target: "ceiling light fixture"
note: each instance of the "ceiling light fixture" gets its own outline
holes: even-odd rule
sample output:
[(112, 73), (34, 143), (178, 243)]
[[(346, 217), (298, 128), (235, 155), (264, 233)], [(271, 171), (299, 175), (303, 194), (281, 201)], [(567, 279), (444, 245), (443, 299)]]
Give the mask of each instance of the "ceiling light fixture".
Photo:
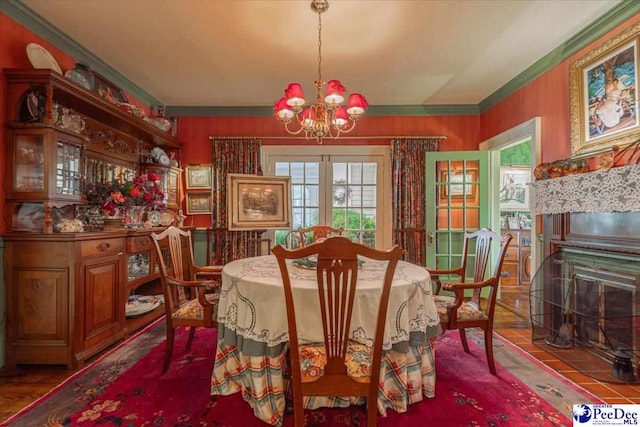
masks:
[[(322, 92), (324, 84), (321, 73), (322, 55), (321, 50), (322, 46), (321, 33), (322, 27), (321, 14), (328, 10), (329, 5), (327, 0), (311, 0), (311, 8), (318, 16), (318, 78), (315, 82), (316, 90), (316, 103), (305, 108), (305, 100), (301, 85), (297, 83), (290, 83), (284, 92), (285, 96), (276, 102), (274, 106), (276, 118), (283, 123), (287, 132), (294, 135), (303, 132), (307, 139), (314, 137), (320, 145), (325, 137), (337, 139), (340, 134), (349, 132), (355, 128), (356, 121), (362, 116), (368, 105), (366, 99), (363, 95), (356, 93), (351, 94), (346, 110), (341, 104), (344, 100), (346, 89), (339, 80), (332, 80), (327, 83), (327, 90), (323, 99)], [(293, 121), (297, 122), (298, 130), (290, 129), (289, 124)]]

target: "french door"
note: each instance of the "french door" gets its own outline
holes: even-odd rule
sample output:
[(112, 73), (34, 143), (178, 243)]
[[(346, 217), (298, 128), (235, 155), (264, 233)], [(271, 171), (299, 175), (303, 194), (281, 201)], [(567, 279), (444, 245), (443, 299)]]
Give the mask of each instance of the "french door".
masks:
[[(488, 151), (474, 151), (472, 152), (430, 152), (426, 154), (426, 208), (427, 264), (428, 268), (449, 269), (459, 267), (462, 261), (463, 251), (464, 233), (474, 231), (489, 226), (489, 192)], [(473, 277), (474, 252), (470, 250), (467, 266), (467, 277)]]
[[(291, 176), (292, 229), (319, 224), (325, 224), (344, 228), (344, 235), (354, 241), (373, 247), (384, 248), (390, 246), (391, 224), (386, 218), (392, 218), (389, 204), (390, 194), (389, 149), (375, 147), (347, 147), (325, 146), (320, 147), (278, 146), (265, 146), (263, 150), (263, 169), (266, 175)], [(284, 243), (285, 236), (291, 230), (276, 230), (272, 238), (276, 244)]]

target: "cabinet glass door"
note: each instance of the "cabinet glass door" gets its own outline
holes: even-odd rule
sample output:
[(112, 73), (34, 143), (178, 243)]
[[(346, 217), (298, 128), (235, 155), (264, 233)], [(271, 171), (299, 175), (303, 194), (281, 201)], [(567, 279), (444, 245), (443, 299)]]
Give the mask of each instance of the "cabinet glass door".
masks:
[(57, 143), (56, 176), (56, 195), (69, 195), (76, 196), (82, 194), (81, 181), (81, 146), (70, 143), (60, 138)]
[(15, 136), (15, 156), (13, 184), (13, 192), (44, 192), (45, 178), (45, 160), (44, 137), (42, 134), (19, 134)]

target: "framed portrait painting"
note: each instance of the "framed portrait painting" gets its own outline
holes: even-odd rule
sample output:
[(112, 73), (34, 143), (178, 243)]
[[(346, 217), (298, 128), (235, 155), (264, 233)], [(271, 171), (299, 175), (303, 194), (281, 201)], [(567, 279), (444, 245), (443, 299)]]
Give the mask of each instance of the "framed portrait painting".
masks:
[(529, 184), (531, 180), (531, 169), (524, 167), (519, 168), (515, 167), (500, 167), (500, 181), (499, 202), (500, 210), (529, 210)]
[(634, 25), (575, 61), (570, 66), (570, 106), (571, 152), (574, 157), (589, 153), (605, 151), (615, 145), (624, 146), (640, 138), (640, 116), (637, 91), (640, 23)]
[(227, 178), (228, 226), (229, 230), (264, 229), (285, 229), (291, 227), (291, 208), (290, 177), (263, 176), (240, 174), (228, 174)]

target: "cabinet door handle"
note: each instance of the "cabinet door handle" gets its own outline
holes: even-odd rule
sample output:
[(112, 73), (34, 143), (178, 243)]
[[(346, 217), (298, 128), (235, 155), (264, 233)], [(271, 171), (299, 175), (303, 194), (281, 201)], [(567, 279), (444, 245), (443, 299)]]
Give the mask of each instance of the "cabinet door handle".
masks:
[(109, 249), (111, 244), (104, 242), (97, 245), (97, 249), (101, 251), (105, 251)]

